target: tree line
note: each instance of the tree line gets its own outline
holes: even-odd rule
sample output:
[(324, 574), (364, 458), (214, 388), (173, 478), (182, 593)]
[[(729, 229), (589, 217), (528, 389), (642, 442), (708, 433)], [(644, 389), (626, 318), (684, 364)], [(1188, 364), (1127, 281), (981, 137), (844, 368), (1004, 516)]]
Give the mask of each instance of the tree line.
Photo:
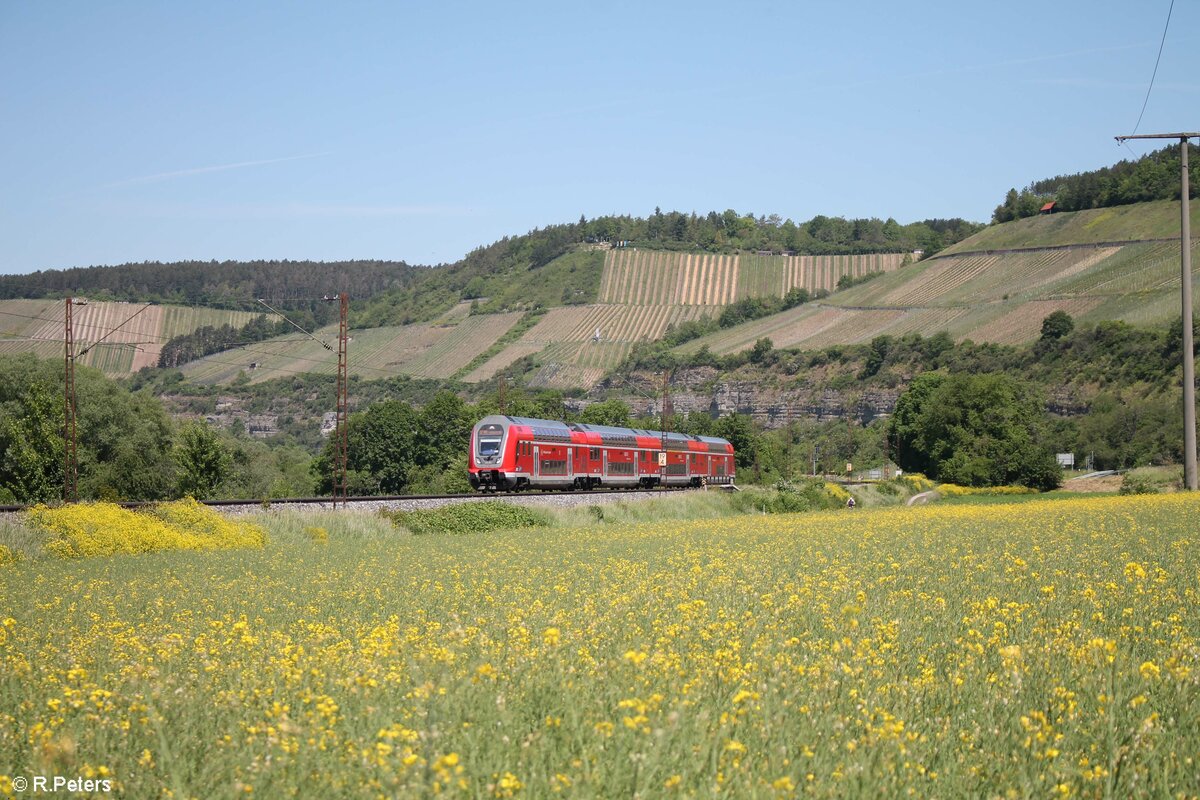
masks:
[[(158, 360), (157, 367), (172, 369), (202, 357), (252, 343), (259, 342), (296, 331), (292, 323), (284, 319), (271, 320), (265, 315), (259, 315), (242, 326), (234, 326), (227, 323), (217, 326), (202, 326), (189, 333), (173, 337), (164, 344)], [(313, 330), (321, 324), (310, 311), (295, 311), (290, 319), (305, 330)]]
[(369, 296), (417, 282), (428, 270), (399, 261), (368, 260), (328, 262), (282, 260), (147, 262), (36, 271), (25, 275), (0, 275), (0, 299), (62, 297), (78, 294), (97, 300), (150, 302), (240, 310), (262, 310), (257, 300), (264, 297), (274, 307), (291, 310), (307, 310), (325, 324), (337, 316), (337, 304), (322, 302), (325, 295), (346, 291), (352, 298)]
[[(1171, 145), (1133, 160), (1123, 160), (1114, 165), (1088, 171), (1036, 180), (1020, 191), (1015, 188), (1008, 190), (1004, 201), (993, 211), (992, 222), (1001, 223), (1036, 215), (1047, 202), (1055, 201), (1055, 211), (1075, 211), (1159, 200), (1180, 199), (1181, 152), (1177, 145)], [(1189, 144), (1189, 197), (1196, 198), (1200, 189), (1200, 147)]]
[(455, 263), (419, 268), (400, 261), (315, 262), (290, 260), (150, 262), (39, 271), (24, 275), (0, 276), (0, 299), (59, 297), (80, 293), (93, 299), (165, 303), (242, 310), (262, 308), (256, 301), (264, 297), (277, 309), (308, 312), (317, 324), (328, 324), (336, 317), (336, 304), (322, 302), (322, 296), (343, 291), (350, 293), (354, 326), (367, 327), (429, 321), (462, 300), (480, 300), (479, 312), (593, 302), (598, 290), (602, 253), (578, 252), (590, 244), (622, 244), (656, 249), (695, 250), (717, 253), (751, 252), (829, 254), (924, 251), (929, 255), (978, 231), (983, 226), (960, 219), (930, 219), (903, 225), (892, 219), (856, 219), (819, 215), (800, 223), (777, 216), (728, 211), (699, 214), (657, 209), (646, 217), (610, 215), (540, 228), (477, 248)]
[[(176, 420), (167, 414), (160, 399), (147, 392), (134, 392), (96, 370), (79, 366), (76, 372), (78, 459), (78, 487), (81, 500), (163, 500), (189, 495), (202, 499), (220, 496), (259, 498), (303, 494), (312, 486), (307, 474), (311, 456), (296, 445), (270, 445), (243, 437), (239, 439), (209, 426), (202, 420)], [(48, 502), (61, 498), (63, 483), (63, 378), (61, 361), (41, 361), (30, 355), (0, 356), (0, 503)]]
[(924, 251), (931, 254), (975, 233), (984, 226), (961, 219), (928, 219), (901, 226), (895, 219), (861, 218), (851, 219), (835, 216), (818, 215), (806, 221), (795, 222), (775, 214), (758, 216), (729, 209), (723, 212), (712, 211), (702, 215), (673, 211), (664, 213), (658, 208), (646, 219), (628, 217), (602, 217), (589, 221), (581, 218), (579, 225), (586, 240), (628, 242), (633, 245), (671, 249), (697, 249), (715, 253), (752, 252), (760, 251), (818, 255)]
[(730, 210), (700, 214), (656, 209), (649, 217), (606, 216), (538, 229), (522, 236), (508, 237), (475, 250), (450, 267), (428, 271), (419, 283), (386, 292), (360, 304), (352, 322), (365, 328), (432, 320), (456, 302), (472, 299), (481, 313), (595, 302), (603, 263), (602, 253), (585, 251), (589, 245), (727, 253), (750, 252), (813, 254), (843, 254), (924, 251), (928, 256), (979, 231), (983, 226), (960, 219), (930, 219), (903, 225), (892, 219), (849, 219), (820, 215), (800, 224), (776, 215), (762, 216)]

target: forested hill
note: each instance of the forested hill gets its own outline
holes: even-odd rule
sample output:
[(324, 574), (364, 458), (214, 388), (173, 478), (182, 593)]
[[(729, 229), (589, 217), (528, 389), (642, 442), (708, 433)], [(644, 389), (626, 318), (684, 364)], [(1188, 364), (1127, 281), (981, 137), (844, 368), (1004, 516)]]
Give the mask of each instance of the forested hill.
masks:
[(819, 215), (801, 224), (775, 215), (757, 216), (729, 210), (704, 214), (656, 211), (648, 217), (610, 216), (546, 227), (474, 250), (453, 266), (431, 270), (420, 283), (373, 298), (356, 318), (356, 324), (367, 326), (402, 324), (429, 320), (460, 300), (480, 300), (481, 310), (499, 311), (595, 302), (603, 259), (589, 259), (588, 246), (621, 243), (629, 247), (651, 250), (670, 250), (724, 254), (765, 252), (804, 255), (838, 255), (909, 252), (920, 249), (930, 255), (975, 233), (984, 226), (961, 219), (933, 219), (902, 225), (892, 219), (849, 219)]
[(960, 219), (929, 219), (904, 225), (891, 218), (850, 219), (820, 215), (800, 224), (776, 215), (757, 216), (729, 210), (702, 215), (657, 210), (646, 218), (603, 216), (589, 222), (582, 218), (575, 231), (587, 239), (606, 241), (626, 240), (632, 245), (655, 249), (695, 250), (716, 253), (765, 251), (813, 255), (856, 254), (912, 251), (918, 249), (935, 252), (978, 231), (983, 226)]
[(656, 211), (647, 217), (611, 216), (545, 227), (478, 248), (454, 264), (427, 269), (396, 261), (367, 260), (339, 262), (287, 261), (220, 261), (154, 262), (40, 271), (25, 275), (0, 276), (0, 299), (60, 297), (73, 292), (100, 300), (149, 301), (245, 310), (255, 308), (256, 298), (275, 298), (279, 308), (310, 310), (322, 318), (320, 297), (331, 292), (348, 291), (361, 315), (357, 324), (384, 324), (429, 320), (461, 299), (490, 298), (495, 309), (513, 305), (513, 299), (528, 299), (532, 291), (542, 306), (594, 300), (597, 276), (582, 262), (569, 264), (550, 280), (541, 268), (569, 253), (597, 243), (626, 242), (635, 247), (727, 253), (765, 251), (804, 254), (845, 254), (903, 252), (919, 249), (933, 253), (976, 232), (982, 226), (959, 219), (934, 219), (902, 225), (892, 219), (848, 219), (820, 215), (800, 224), (776, 215), (758, 216), (730, 211), (703, 214)]
[[(993, 213), (993, 222), (1002, 223), (1036, 215), (1047, 202), (1053, 201), (1057, 212), (1104, 208), (1158, 200), (1178, 200), (1180, 195), (1181, 162), (1179, 145), (1173, 144), (1134, 160), (1123, 160), (1113, 165), (1089, 171), (1037, 180), (1019, 192), (1014, 188), (1009, 190), (1004, 201)], [(1189, 145), (1190, 198), (1200, 197), (1200, 147)]]
[(345, 291), (353, 297), (364, 297), (411, 285), (428, 270), (396, 261), (363, 260), (335, 262), (263, 261), (221, 261), (148, 262), (40, 271), (28, 274), (0, 276), (0, 299), (59, 297), (74, 293), (98, 300), (165, 303), (239, 310), (262, 310), (256, 302), (259, 297), (280, 308), (314, 310), (321, 308), (323, 295)]

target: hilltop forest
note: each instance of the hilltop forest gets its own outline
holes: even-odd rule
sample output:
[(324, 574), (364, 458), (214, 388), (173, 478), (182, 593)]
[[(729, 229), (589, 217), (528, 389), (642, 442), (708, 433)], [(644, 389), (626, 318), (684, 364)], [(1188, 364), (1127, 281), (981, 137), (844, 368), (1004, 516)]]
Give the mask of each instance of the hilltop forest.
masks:
[[(1123, 160), (1114, 165), (1089, 171), (1038, 180), (1019, 192), (1014, 188), (1009, 190), (1003, 203), (996, 208), (991, 218), (995, 224), (1036, 215), (1046, 202), (1054, 201), (1058, 212), (1110, 207), (1150, 201), (1179, 199), (1181, 167), (1179, 146), (1171, 145), (1134, 160)], [(1189, 144), (1189, 198), (1200, 197), (1200, 147)]]
[[(165, 303), (260, 311), (259, 297), (286, 311), (307, 311), (318, 326), (332, 320), (337, 307), (320, 299), (336, 291), (349, 292), (356, 312), (355, 326), (372, 326), (430, 320), (455, 302), (496, 294), (489, 281), (516, 271), (538, 270), (583, 244), (620, 242), (654, 249), (699, 250), (716, 253), (769, 251), (808, 254), (847, 254), (923, 250), (929, 255), (978, 231), (983, 226), (960, 219), (933, 219), (902, 225), (892, 219), (849, 219), (819, 215), (799, 224), (776, 215), (758, 216), (729, 210), (702, 215), (657, 209), (649, 217), (609, 216), (541, 228), (475, 249), (457, 263), (430, 268), (389, 261), (312, 262), (308, 261), (223, 261), (153, 262), (39, 271), (24, 275), (0, 275), (0, 299), (61, 297), (73, 293), (101, 300)], [(545, 298), (545, 304), (593, 301), (597, 276), (582, 276), (559, 297)]]

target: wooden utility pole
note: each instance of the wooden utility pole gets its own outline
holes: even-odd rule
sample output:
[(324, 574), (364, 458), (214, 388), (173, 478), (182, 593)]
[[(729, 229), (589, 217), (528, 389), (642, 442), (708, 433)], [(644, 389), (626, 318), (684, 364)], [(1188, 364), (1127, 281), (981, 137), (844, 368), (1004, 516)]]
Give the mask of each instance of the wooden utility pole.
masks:
[(69, 297), (65, 299), (64, 314), (64, 473), (63, 502), (70, 503), (77, 500), (77, 434), (76, 415), (75, 362), (72, 309), (74, 305), (85, 305), (86, 301)]
[(1197, 451), (1195, 409), (1195, 372), (1194, 363), (1190, 220), (1189, 153), (1189, 139), (1200, 138), (1200, 132), (1184, 132), (1182, 133), (1130, 135), (1114, 137), (1121, 144), (1130, 139), (1176, 139), (1180, 141), (1181, 155), (1181, 284), (1184, 430), (1185, 482), (1187, 490), (1197, 491)]

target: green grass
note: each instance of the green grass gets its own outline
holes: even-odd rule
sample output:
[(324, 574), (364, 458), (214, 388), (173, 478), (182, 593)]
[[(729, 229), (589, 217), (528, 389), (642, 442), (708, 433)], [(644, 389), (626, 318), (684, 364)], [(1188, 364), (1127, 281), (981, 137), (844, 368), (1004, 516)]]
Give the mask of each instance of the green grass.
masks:
[(483, 310), (492, 312), (560, 306), (565, 303), (580, 304), (595, 302), (600, 284), (604, 262), (604, 252), (580, 250), (568, 253), (539, 268), (534, 268), (522, 273), (498, 276), (490, 280), (487, 289), (487, 301), (482, 304)]
[[(1035, 216), (1000, 225), (994, 225), (942, 251), (941, 255), (991, 249), (999, 249), (1174, 237), (1179, 235), (1180, 214), (1178, 201), (1157, 201), (1100, 209)], [(1191, 209), (1192, 230), (1200, 232), (1200, 203), (1192, 203)]]

